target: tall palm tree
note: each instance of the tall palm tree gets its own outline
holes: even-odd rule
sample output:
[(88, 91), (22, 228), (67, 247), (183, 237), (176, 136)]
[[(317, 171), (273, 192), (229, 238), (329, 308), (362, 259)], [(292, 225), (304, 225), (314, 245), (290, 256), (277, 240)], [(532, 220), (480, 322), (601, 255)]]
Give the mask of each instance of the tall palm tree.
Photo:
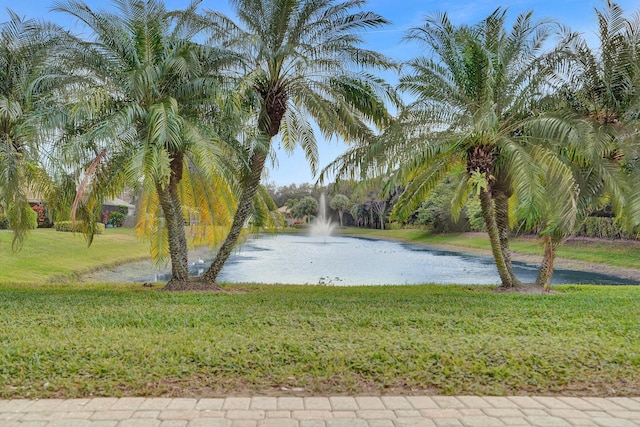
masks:
[(40, 131), (41, 114), (40, 109), (41, 97), (48, 80), (47, 61), (49, 48), (56, 45), (59, 29), (52, 25), (31, 20), (23, 20), (12, 11), (8, 10), (10, 20), (0, 24), (0, 212), (7, 216), (11, 228), (14, 232), (13, 249), (19, 248), (23, 241), (28, 226), (31, 210), (27, 197), (27, 191), (35, 189), (35, 184), (45, 173), (41, 160), (42, 133)]
[[(465, 170), (453, 204), (459, 211), (473, 190), (478, 194), (502, 288), (518, 287), (520, 283), (513, 272), (508, 239), (510, 200), (517, 197), (528, 205), (543, 198), (542, 163), (552, 160), (551, 151), (529, 146), (524, 136), (529, 123), (537, 118), (536, 102), (555, 80), (555, 68), (563, 51), (560, 46), (549, 51), (544, 50), (554, 27), (553, 22), (533, 20), (531, 12), (519, 15), (510, 29), (506, 28), (506, 10), (498, 9), (475, 26), (454, 26), (445, 12), (428, 17), (424, 25), (410, 30), (407, 39), (423, 43), (431, 55), (416, 58), (407, 64), (408, 71), (401, 79), (400, 87), (415, 96), (416, 100), (405, 108), (394, 125), (372, 143), (354, 148), (327, 169), (342, 174), (353, 173), (354, 164), (360, 174), (390, 173), (394, 179), (387, 180), (392, 187), (400, 183), (407, 186), (391, 214), (401, 220), (407, 218), (436, 186), (453, 170), (461, 167)], [(573, 181), (568, 171), (564, 170), (563, 189), (570, 195)]]
[(67, 100), (71, 108), (66, 110), (64, 139), (58, 144), (63, 156), (86, 166), (85, 178), (80, 186), (76, 203), (87, 222), (95, 221), (103, 199), (117, 194), (125, 185), (141, 188), (143, 198), (139, 228), (152, 236), (152, 255), (171, 258), (172, 274), (166, 289), (198, 286), (189, 277), (185, 228), (189, 208), (197, 210), (206, 223), (225, 222), (235, 204), (232, 178), (236, 172), (238, 153), (233, 144), (238, 114), (232, 93), (225, 90), (217, 68), (230, 58), (222, 51), (197, 44), (194, 39), (204, 28), (196, 12), (197, 2), (193, 2), (186, 11), (168, 11), (160, 0), (114, 0), (115, 12), (94, 11), (81, 1), (70, 0), (57, 2), (54, 9), (73, 16), (85, 25), (92, 34), (85, 40), (75, 40), (71, 49), (59, 59), (65, 61), (70, 71)]
[(391, 87), (381, 79), (362, 70), (366, 68), (387, 69), (393, 65), (382, 55), (359, 47), (363, 30), (383, 25), (388, 22), (376, 13), (353, 10), (359, 9), (365, 4), (364, 0), (231, 0), (240, 20), (238, 25), (223, 15), (212, 12), (208, 15), (213, 25), (213, 42), (236, 51), (243, 61), (243, 67), (236, 71), (245, 75), (245, 84), (253, 93), (256, 111), (255, 122), (258, 136), (253, 145), (247, 148), (250, 169), (240, 177), (241, 194), (231, 228), (214, 261), (203, 277), (213, 283), (232, 250), (245, 223), (267, 159), (272, 152), (272, 142), (278, 134), (285, 148), (290, 151), (300, 144), (314, 172), (317, 164), (317, 146), (310, 120), (314, 121), (325, 137), (339, 136), (347, 140), (361, 140), (372, 135), (369, 122), (381, 127), (389, 117), (384, 104), (385, 98), (396, 101)]

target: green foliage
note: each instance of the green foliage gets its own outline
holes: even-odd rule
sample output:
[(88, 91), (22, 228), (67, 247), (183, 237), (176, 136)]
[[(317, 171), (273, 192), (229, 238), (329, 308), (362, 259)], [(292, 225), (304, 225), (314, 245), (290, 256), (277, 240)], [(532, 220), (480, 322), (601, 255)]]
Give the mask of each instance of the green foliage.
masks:
[[(23, 228), (25, 230), (32, 230), (38, 227), (38, 214), (34, 211), (30, 211), (34, 213), (32, 213), (25, 211), (27, 216), (27, 220)], [(7, 216), (0, 214), (0, 230), (6, 230), (11, 229), (10, 219)]]
[(126, 215), (120, 211), (114, 211), (109, 214), (109, 217), (107, 223), (115, 227), (121, 227), (125, 219)]
[(322, 192), (321, 188), (312, 185), (308, 183), (296, 184), (295, 183), (285, 186), (275, 186), (275, 184), (270, 184), (266, 186), (267, 190), (268, 190), (277, 206), (285, 206), (292, 207), (293, 201), (301, 200), (303, 197), (308, 196), (319, 198)]
[(27, 189), (42, 188), (47, 179), (48, 171), (44, 164), (51, 145), (41, 143), (46, 131), (42, 118), (43, 94), (54, 80), (50, 68), (55, 61), (48, 61), (52, 56), (48, 50), (59, 44), (56, 36), (58, 29), (52, 25), (24, 19), (7, 8), (8, 20), (0, 23), (0, 104), (0, 208), (9, 220), (9, 227), (14, 233), (13, 247), (18, 250), (23, 243), (27, 231), (33, 229), (32, 213), (27, 198)]
[(300, 218), (305, 218), (314, 215), (318, 212), (318, 201), (314, 198), (310, 196), (305, 196), (299, 201), (291, 208), (291, 213), (293, 217)]
[(200, 395), (257, 393), (282, 387), (300, 387), (313, 394), (366, 393), (395, 390), (431, 390), (440, 394), (496, 395), (581, 393), (598, 396), (614, 390), (622, 395), (635, 393), (640, 385), (640, 330), (637, 326), (637, 302), (640, 297), (640, 287), (605, 287), (583, 286), (557, 288), (559, 295), (536, 296), (495, 294), (492, 289), (451, 286), (336, 287), (288, 286), (242, 286), (243, 291), (226, 294), (157, 292), (135, 284), (49, 284), (45, 286), (0, 286), (4, 300), (0, 307), (3, 343), (1, 347), (0, 398), (18, 398), (171, 395), (182, 389)]
[[(22, 230), (32, 230), (38, 228), (38, 213), (34, 210), (30, 208), (25, 208), (21, 210), (9, 210), (9, 216), (3, 215), (0, 214), (0, 230), (4, 230), (13, 229), (17, 226)], [(14, 220), (14, 224), (12, 225), (11, 215), (17, 215)], [(15, 225), (17, 221), (20, 221), (19, 225)], [(22, 216), (20, 212), (23, 214)]]
[(347, 209), (350, 203), (349, 198), (346, 196), (342, 194), (336, 194), (336, 195), (332, 197), (329, 205), (330, 205), (331, 209), (339, 211), (343, 211)]
[(390, 102), (397, 106), (401, 104), (394, 88), (370, 71), (396, 68), (395, 64), (380, 53), (363, 48), (363, 35), (366, 30), (381, 27), (389, 22), (375, 12), (361, 10), (366, 5), (363, 1), (235, 0), (231, 3), (240, 21), (239, 25), (222, 14), (209, 14), (212, 41), (225, 51), (231, 48), (240, 60), (238, 68), (247, 71), (245, 86), (253, 89), (255, 116), (250, 122), (256, 123), (260, 143), (244, 149), (249, 154), (250, 178), (241, 181), (241, 195), (231, 228), (212, 265), (204, 274), (207, 279), (214, 280), (231, 251), (247, 218), (248, 206), (259, 185), (266, 158), (272, 154), (271, 143), (278, 134), (283, 150), (292, 153), (297, 145), (301, 147), (315, 176), (319, 158), (314, 127), (318, 128), (324, 138), (338, 137), (346, 141), (361, 141), (373, 136), (372, 124), (380, 131), (392, 118), (385, 104)]
[[(240, 122), (248, 115), (239, 97), (245, 94), (220, 69), (221, 64), (233, 68), (238, 64), (225, 48), (217, 50), (204, 45), (205, 29), (211, 27), (203, 14), (196, 10), (199, 2), (192, 2), (182, 10), (169, 10), (162, 0), (127, 0), (110, 2), (111, 9), (92, 9), (82, 1), (57, 1), (54, 10), (82, 22), (85, 29), (79, 38), (71, 37), (63, 44), (73, 80), (66, 88), (65, 122), (60, 124), (71, 131), (55, 145), (57, 156), (68, 160), (77, 176), (84, 176), (77, 193), (84, 195), (79, 211), (86, 207), (87, 213), (82, 219), (92, 221), (105, 200), (129, 187), (139, 190), (139, 232), (149, 238), (151, 255), (160, 260), (170, 259), (180, 280), (187, 279), (187, 254), (184, 215), (194, 214), (201, 226), (227, 220), (228, 212), (236, 207), (233, 185), (242, 174), (247, 152), (235, 138), (240, 134), (253, 144), (253, 133)], [(201, 227), (203, 239), (215, 246), (222, 234), (208, 233), (213, 227)], [(93, 227), (86, 227), (89, 242)], [(170, 246), (168, 241), (181, 243)]]
[(615, 239), (626, 238), (637, 238), (637, 234), (625, 232), (625, 231), (618, 221), (614, 218), (608, 217), (587, 217), (576, 231), (576, 235), (589, 237)]
[(488, 187), (488, 178), (486, 173), (482, 173), (476, 170), (475, 170), (470, 173), (470, 177), (468, 181), (470, 185), (477, 195), (479, 195), (481, 191), (486, 191)]
[(31, 210), (26, 212), (28, 212), (27, 218), (28, 217), (25, 229), (31, 230), (36, 229), (38, 226), (38, 214), (39, 213), (32, 209)]
[(345, 195), (341, 194), (337, 194), (332, 197), (329, 205), (331, 209), (335, 210), (338, 212), (341, 228), (344, 224), (343, 217), (344, 211), (348, 209), (350, 202), (349, 198)]
[(452, 212), (452, 201), (455, 196), (456, 187), (456, 183), (451, 180), (448, 180), (439, 185), (429, 196), (427, 200), (417, 209), (415, 216), (415, 224), (428, 226), (437, 232), (444, 233), (469, 231), (469, 223), (467, 219), (467, 215), (463, 212), (456, 222), (453, 217)]
[(474, 196), (469, 198), (465, 206), (465, 210), (471, 231), (486, 231), (484, 220), (482, 213), (481, 206), (479, 198)]
[[(85, 226), (82, 222), (78, 221), (74, 222), (70, 221), (57, 221), (54, 227), (56, 231), (67, 232), (74, 232), (83, 233), (86, 231)], [(95, 223), (93, 234), (103, 234), (105, 229), (105, 225), (101, 223)]]

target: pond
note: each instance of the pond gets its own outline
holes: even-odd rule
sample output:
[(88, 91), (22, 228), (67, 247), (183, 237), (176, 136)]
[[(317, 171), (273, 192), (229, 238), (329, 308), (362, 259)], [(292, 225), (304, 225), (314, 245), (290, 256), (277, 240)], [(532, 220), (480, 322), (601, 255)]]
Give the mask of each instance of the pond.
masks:
[[(396, 285), (433, 283), (437, 284), (494, 285), (499, 283), (499, 278), (492, 258), (441, 250), (421, 245), (390, 241), (338, 236), (311, 236), (299, 234), (260, 235), (262, 236), (249, 239), (229, 258), (218, 279), (222, 283), (302, 284), (346, 286), (361, 285)], [(150, 260), (126, 265), (94, 273), (84, 278), (88, 281), (132, 281), (147, 282), (168, 280), (170, 268), (158, 269)], [(552, 283), (638, 284), (632, 280), (594, 273), (556, 269)], [(212, 253), (207, 247), (190, 253), (192, 274), (202, 274), (212, 259)], [(537, 272), (537, 265), (514, 262), (514, 268), (518, 277), (524, 282), (534, 282)]]

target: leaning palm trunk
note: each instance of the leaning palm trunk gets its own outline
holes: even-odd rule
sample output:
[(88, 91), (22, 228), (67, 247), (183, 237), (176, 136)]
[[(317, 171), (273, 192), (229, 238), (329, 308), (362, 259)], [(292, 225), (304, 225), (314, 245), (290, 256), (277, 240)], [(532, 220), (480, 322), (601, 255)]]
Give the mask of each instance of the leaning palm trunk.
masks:
[(493, 201), (490, 192), (482, 188), (479, 195), (482, 213), (490, 240), (493, 255), (501, 281), (501, 288), (513, 288), (514, 284), (511, 275), (508, 270), (505, 262), (502, 249), (500, 243), (500, 236), (496, 220), (495, 210), (493, 205)]
[(258, 128), (260, 135), (266, 137), (266, 146), (260, 148), (256, 147), (250, 159), (250, 169), (248, 174), (242, 182), (242, 191), (230, 230), (225, 240), (219, 250), (212, 264), (202, 277), (206, 283), (215, 284), (217, 278), (238, 240), (242, 230), (251, 212), (253, 201), (260, 184), (261, 177), (273, 137), (279, 133), (282, 120), (287, 109), (288, 96), (283, 87), (278, 84), (272, 86), (259, 84), (255, 87), (262, 99), (262, 107), (260, 111)]
[(511, 277), (511, 281), (515, 287), (522, 285), (516, 276), (512, 264), (511, 251), (509, 245), (509, 218), (508, 205), (509, 201), (507, 195), (504, 193), (499, 191), (493, 196), (496, 222), (498, 230), (501, 249), (506, 269)]
[(254, 198), (260, 183), (260, 179), (262, 174), (267, 155), (266, 152), (259, 151), (253, 154), (251, 158), (251, 168), (250, 173), (243, 184), (242, 192), (231, 228), (225, 240), (218, 251), (214, 260), (202, 277), (203, 281), (210, 284), (215, 284), (218, 276), (236, 244), (239, 238), (243, 228), (250, 214)]
[(554, 263), (556, 255), (556, 250), (560, 240), (553, 237), (549, 234), (548, 234), (543, 237), (544, 255), (536, 280), (536, 285), (542, 287), (545, 291), (549, 292), (554, 267)]

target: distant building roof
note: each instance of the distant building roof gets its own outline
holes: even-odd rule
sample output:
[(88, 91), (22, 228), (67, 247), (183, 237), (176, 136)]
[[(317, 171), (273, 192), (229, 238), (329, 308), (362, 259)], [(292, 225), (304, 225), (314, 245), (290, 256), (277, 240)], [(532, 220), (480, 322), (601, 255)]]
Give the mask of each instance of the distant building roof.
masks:
[(118, 198), (113, 198), (115, 199), (105, 201), (103, 204), (105, 206), (125, 206), (131, 209), (135, 208), (135, 205), (134, 205), (123, 200)]

